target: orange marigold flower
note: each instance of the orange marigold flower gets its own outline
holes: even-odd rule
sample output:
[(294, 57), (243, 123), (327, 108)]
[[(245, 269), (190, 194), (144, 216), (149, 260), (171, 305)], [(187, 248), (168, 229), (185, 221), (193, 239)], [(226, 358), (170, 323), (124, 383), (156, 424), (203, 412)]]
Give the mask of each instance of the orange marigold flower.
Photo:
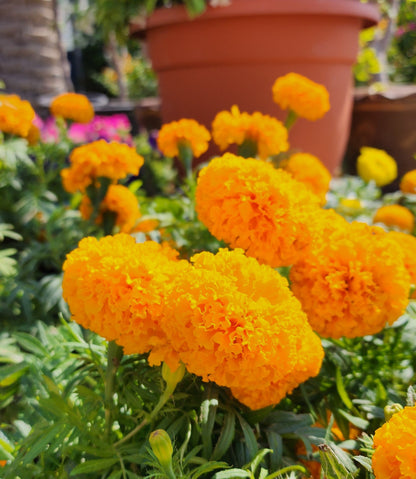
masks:
[(403, 314), (408, 303), (408, 296), (410, 285), (410, 279), (404, 264), (402, 251), (381, 228), (372, 227), (362, 223), (355, 222), (335, 229), (332, 233), (324, 231), (319, 242), (315, 237), (315, 244), (303, 258), (290, 270), (291, 287), (294, 294), (300, 301), (312, 327), (317, 333), (325, 337), (339, 338), (343, 336), (351, 338), (377, 333), (384, 328), (386, 324), (392, 324)]
[(22, 137), (27, 137), (32, 125), (32, 123), (35, 118), (35, 112), (29, 102), (21, 99), (18, 95), (8, 95), (0, 94), (0, 131), (6, 133)]
[(367, 182), (373, 180), (379, 188), (380, 187), (384, 186), (395, 180), (397, 176), (397, 165), (394, 159), (383, 150), (370, 147), (362, 147), (360, 150), (360, 154), (357, 160), (357, 172), (362, 179)]
[(289, 109), (295, 112), (298, 116), (313, 121), (322, 118), (330, 108), (329, 98), (329, 94), (325, 86), (317, 83), (299, 74), (293, 72), (284, 76), (277, 78), (272, 88), (274, 102), (275, 102), (284, 110)]
[(227, 153), (222, 157), (214, 158), (199, 174), (196, 192), (196, 210), (200, 219), (217, 239), (224, 240), (233, 248), (243, 248), (247, 254), (273, 267), (291, 265), (298, 259), (302, 250), (307, 247), (311, 239), (310, 226), (313, 222), (313, 216), (319, 209), (319, 199), (303, 185), (295, 180), (286, 172), (280, 169), (276, 169), (270, 164), (264, 161), (252, 159), (246, 159)]
[(35, 124), (32, 124), (26, 137), (27, 141), (28, 141), (29, 145), (36, 145), (39, 141), (41, 135), (40, 130)]
[(84, 238), (76, 249), (69, 254), (63, 266), (64, 273), (63, 282), (63, 297), (68, 303), (73, 320), (109, 340), (114, 340), (123, 347), (126, 354), (145, 353), (166, 343), (164, 332), (160, 328), (159, 319), (162, 312), (166, 287), (171, 283), (177, 253), (167, 246), (162, 246), (154, 242), (135, 243), (133, 236), (121, 233), (113, 236), (108, 236), (98, 240), (92, 237)]
[(229, 145), (234, 144), (241, 145), (244, 141), (249, 140), (256, 144), (258, 156), (263, 159), (281, 152), (287, 151), (289, 147), (288, 140), (288, 132), (284, 125), (278, 120), (270, 116), (255, 112), (251, 115), (245, 112), (241, 113), (235, 104), (230, 111), (223, 111), (218, 113), (215, 118), (212, 125), (212, 134), (214, 142), (219, 146), (221, 150), (225, 150)]
[(415, 445), (416, 439), (416, 407), (412, 407), (406, 407), (392, 416), (388, 422), (376, 430), (374, 437), (374, 445), (375, 451), (372, 457), (372, 466), (376, 479), (415, 479), (416, 463)]
[(415, 224), (415, 220), (414, 216), (410, 210), (403, 206), (395, 204), (391, 205), (386, 205), (379, 208), (376, 212), (373, 218), (373, 223), (382, 223), (390, 228), (394, 229), (398, 229), (409, 233), (413, 231)]
[(89, 123), (94, 117), (94, 109), (88, 98), (84, 95), (75, 93), (64, 93), (59, 95), (52, 100), (50, 107), (51, 114), (56, 117), (61, 117), (79, 123)]
[[(96, 219), (96, 224), (101, 224), (103, 220), (103, 214), (108, 211), (116, 213), (116, 218), (115, 225), (119, 227), (120, 232), (127, 233), (131, 232), (140, 216), (140, 212), (137, 197), (129, 189), (122, 185), (110, 185), (108, 189), (105, 197), (101, 203), (100, 208), (100, 213)], [(81, 202), (80, 207), (81, 216), (85, 219), (89, 219), (94, 209), (88, 196), (84, 195)]]
[(208, 148), (208, 144), (211, 138), (209, 131), (202, 125), (192, 119), (183, 119), (163, 125), (159, 132), (157, 139), (157, 143), (158, 147), (163, 154), (169, 157), (174, 157), (179, 156), (179, 151), (178, 146), (182, 144), (190, 147), (195, 157), (201, 156)]
[(242, 250), (230, 251), (223, 249), (215, 255), (207, 252), (195, 255), (192, 259), (194, 267), (177, 275), (167, 297), (162, 323), (170, 344), (174, 346), (180, 359), (191, 373), (201, 376), (206, 381), (214, 381), (219, 385), (229, 387), (236, 398), (250, 408), (255, 409), (278, 403), (283, 397), (308, 378), (318, 374), (323, 357), (323, 351), (320, 340), (312, 331), (298, 301), (293, 297), (286, 280), (271, 268), (245, 256)]
[(326, 195), (329, 189), (331, 178), (331, 174), (321, 161), (314, 155), (306, 153), (296, 153), (287, 160), (284, 160), (280, 165), (283, 169), (287, 171), (297, 180), (303, 183), (314, 193), (321, 199), (321, 205), (325, 204), (326, 200)]
[(403, 193), (416, 194), (416, 169), (408, 172), (402, 177), (400, 184), (400, 189)]
[(140, 220), (133, 230), (133, 232), (149, 233), (150, 232), (155, 230), (159, 226), (159, 222), (157, 219), (147, 218), (149, 219), (144, 219)]
[(143, 157), (137, 153), (135, 149), (125, 144), (119, 143), (114, 141), (109, 143), (104, 140), (99, 140), (88, 144), (80, 146), (74, 149), (69, 157), (70, 167), (62, 170), (61, 175), (64, 188), (69, 192), (73, 193), (78, 190), (84, 192), (86, 188), (100, 177), (110, 178), (111, 180), (116, 181), (125, 177), (129, 174), (137, 175), (144, 162)]
[[(410, 276), (411, 285), (416, 286), (416, 237), (412, 235), (405, 233), (396, 231), (392, 231), (388, 233), (389, 237), (395, 241), (401, 248), (403, 252), (404, 256), (404, 263), (407, 270)], [(412, 299), (416, 299), (416, 289), (411, 296)]]

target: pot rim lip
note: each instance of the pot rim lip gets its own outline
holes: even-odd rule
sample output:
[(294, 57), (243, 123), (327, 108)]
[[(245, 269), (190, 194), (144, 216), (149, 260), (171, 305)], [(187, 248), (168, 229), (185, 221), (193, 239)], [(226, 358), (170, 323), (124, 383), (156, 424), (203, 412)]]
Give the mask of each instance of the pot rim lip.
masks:
[(178, 5), (167, 8), (158, 8), (146, 21), (145, 31), (164, 26), (180, 23), (188, 23), (195, 20), (206, 21), (215, 19), (239, 16), (266, 15), (320, 15), (352, 17), (362, 19), (362, 28), (367, 28), (376, 25), (380, 18), (380, 13), (377, 5), (368, 3), (362, 3), (357, 0), (280, 0), (231, 0), (235, 2), (228, 6), (222, 7), (212, 7), (208, 6), (206, 11), (203, 14), (191, 19), (187, 13), (183, 5)]

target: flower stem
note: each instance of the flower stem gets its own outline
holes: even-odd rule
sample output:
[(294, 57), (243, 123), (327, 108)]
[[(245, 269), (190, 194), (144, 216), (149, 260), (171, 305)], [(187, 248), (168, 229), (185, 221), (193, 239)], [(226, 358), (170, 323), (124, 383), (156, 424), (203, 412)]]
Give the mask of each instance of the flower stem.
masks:
[(122, 348), (113, 341), (108, 342), (107, 357), (107, 367), (105, 381), (104, 401), (105, 407), (106, 435), (107, 439), (110, 438), (113, 422), (113, 410), (114, 406), (113, 402), (115, 379), (116, 374), (122, 354)]
[(287, 129), (288, 130), (293, 126), (296, 121), (298, 117), (296, 113), (293, 110), (289, 109), (288, 112), (288, 114), (284, 123), (284, 125)]

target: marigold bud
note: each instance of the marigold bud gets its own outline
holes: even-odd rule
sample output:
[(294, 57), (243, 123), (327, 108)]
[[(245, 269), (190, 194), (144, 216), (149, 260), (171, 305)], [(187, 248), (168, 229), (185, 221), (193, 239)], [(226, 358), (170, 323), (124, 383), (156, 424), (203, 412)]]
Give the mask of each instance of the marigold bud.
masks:
[(150, 434), (149, 441), (152, 450), (162, 467), (167, 470), (171, 469), (172, 460), (173, 448), (170, 438), (168, 434), (165, 430), (161, 429), (157, 429)]
[(403, 410), (403, 406), (398, 403), (393, 403), (395, 404), (385, 406), (384, 409), (384, 413), (386, 421), (389, 421), (393, 415), (402, 410)]

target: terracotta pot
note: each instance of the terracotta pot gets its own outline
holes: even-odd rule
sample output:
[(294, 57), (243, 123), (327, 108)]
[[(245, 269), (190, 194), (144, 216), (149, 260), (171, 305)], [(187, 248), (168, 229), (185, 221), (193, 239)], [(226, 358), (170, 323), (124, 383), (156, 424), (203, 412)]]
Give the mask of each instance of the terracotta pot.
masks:
[(182, 6), (158, 9), (149, 19), (146, 32), (149, 54), (158, 77), (162, 102), (161, 111), (163, 121), (167, 122), (183, 118), (194, 118), (209, 127), (217, 112), (237, 104), (241, 111), (253, 112), (258, 111), (284, 119), (286, 115), (273, 103), (271, 89), (276, 78), (292, 71), (302, 74), (326, 86), (330, 92), (331, 110), (324, 118), (313, 123), (300, 118), (291, 132), (291, 145), (317, 155), (333, 171), (338, 167), (342, 159), (349, 131), (352, 102), (352, 67), (357, 57), (359, 29), (374, 23), (378, 17), (378, 10), (375, 6), (354, 0), (232, 0), (231, 6), (210, 8), (202, 15), (191, 21)]
[(386, 188), (386, 191), (392, 191), (398, 188), (400, 178), (406, 172), (416, 168), (416, 162), (414, 158), (416, 151), (416, 85), (388, 85), (388, 88), (383, 92), (372, 95), (367, 87), (356, 88), (351, 127), (351, 131), (343, 166), (345, 173), (356, 174), (356, 162), (361, 147), (368, 146), (383, 149), (395, 159), (398, 165), (398, 179)]

